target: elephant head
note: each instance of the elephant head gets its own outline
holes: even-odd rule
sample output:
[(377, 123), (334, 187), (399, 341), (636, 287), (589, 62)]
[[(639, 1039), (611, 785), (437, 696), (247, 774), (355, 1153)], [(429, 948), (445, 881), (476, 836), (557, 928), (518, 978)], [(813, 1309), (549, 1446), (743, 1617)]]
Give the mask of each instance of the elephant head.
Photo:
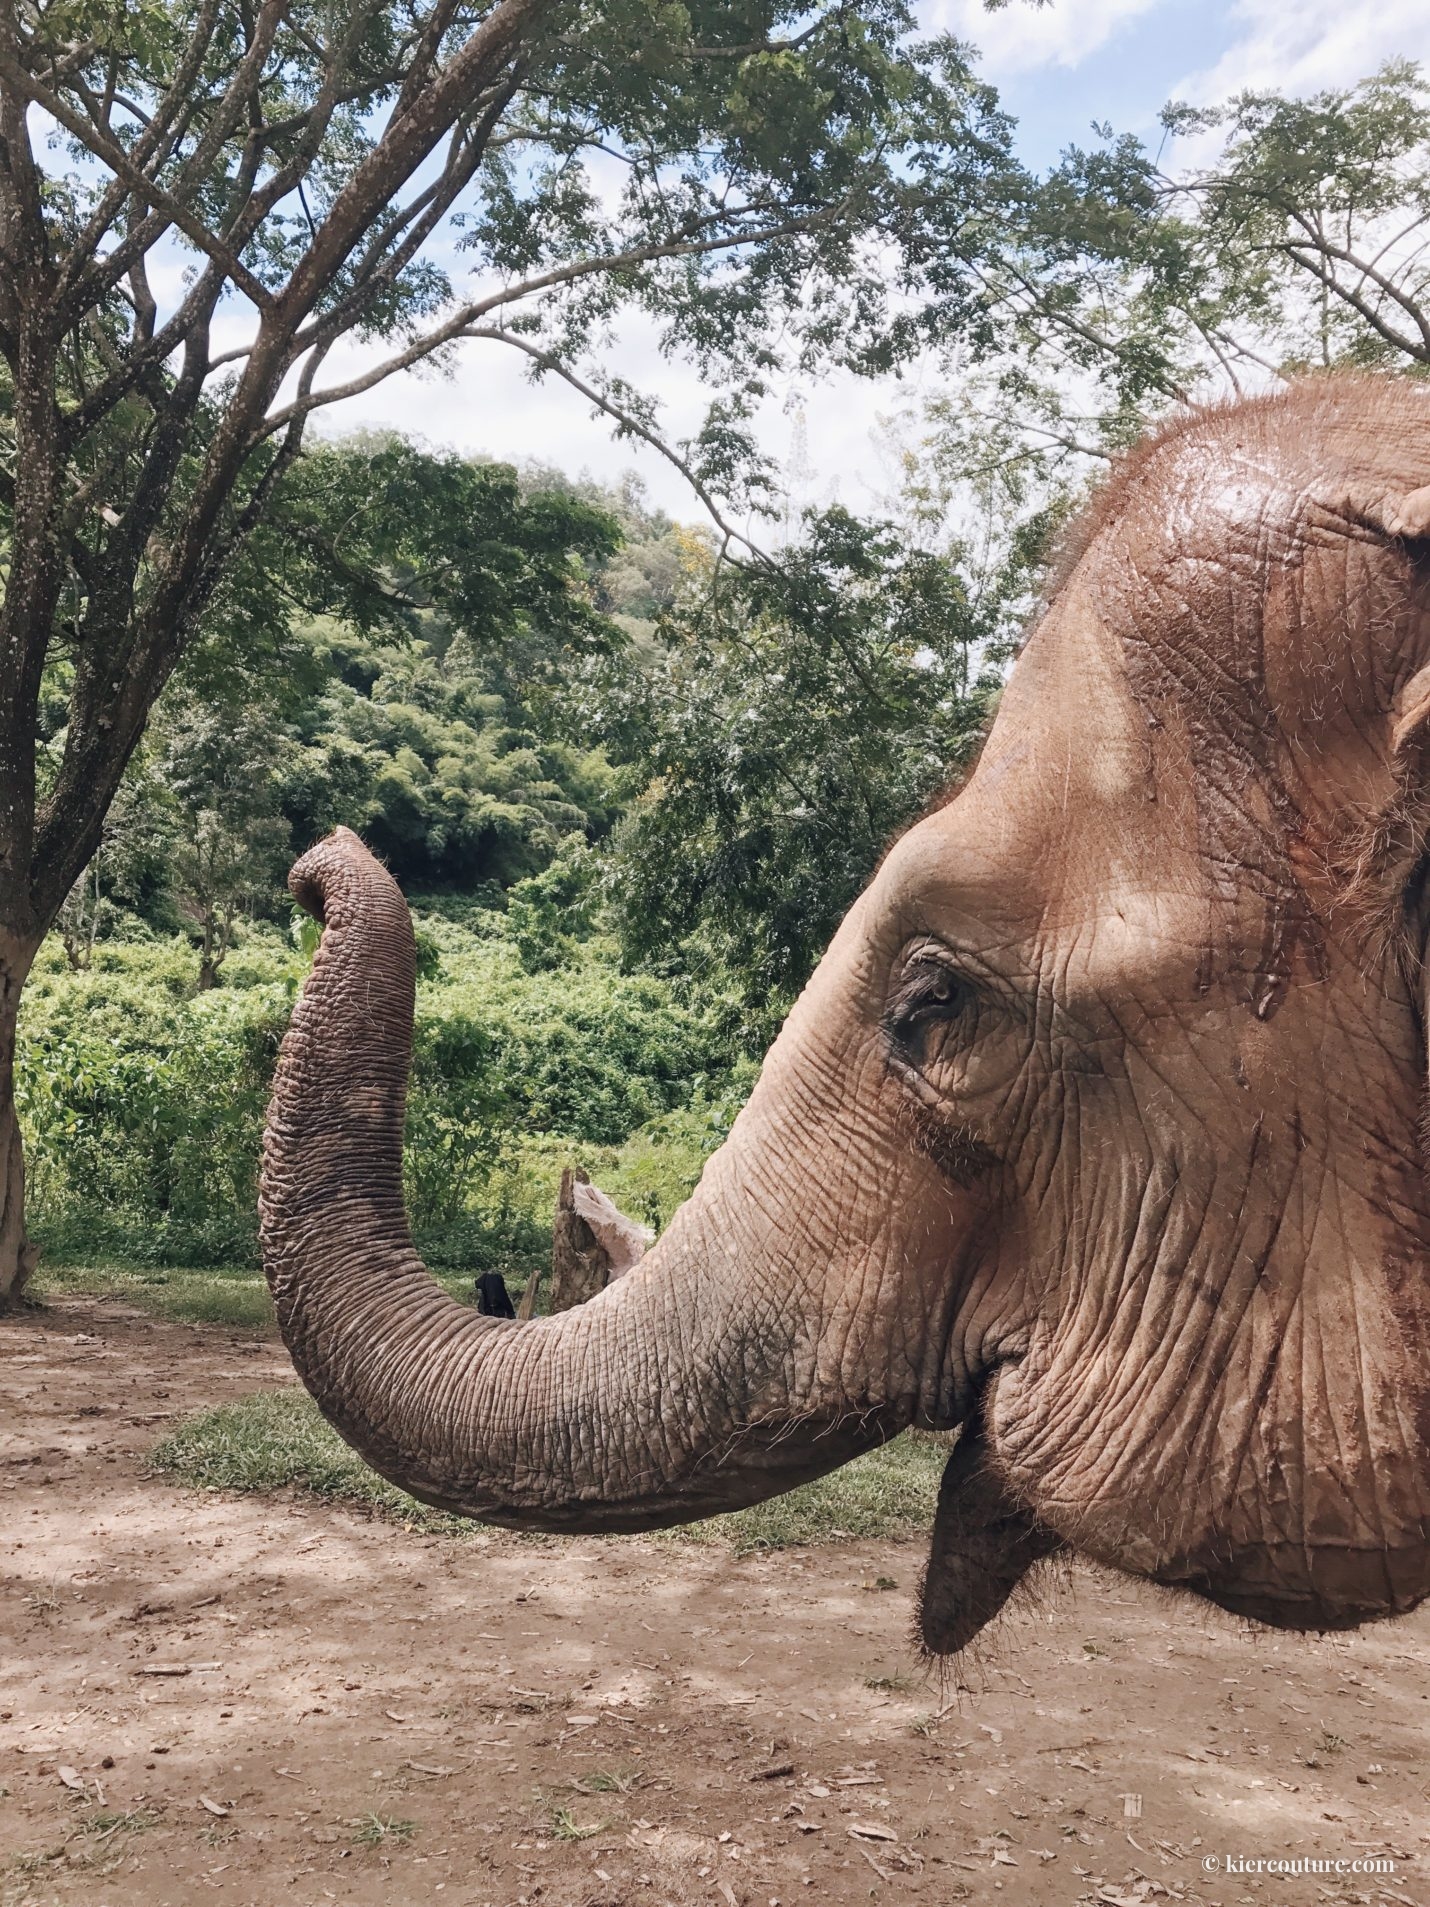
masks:
[(690, 1200), (640, 1266), (582, 1309), (517, 1326), (484, 1319), (447, 1299), (414, 1254), (402, 1203), (400, 1153), (414, 988), (413, 934), (398, 888), (353, 834), (341, 830), (298, 863), (292, 886), (326, 928), (281, 1058), (266, 1141), (262, 1202), (265, 1261), (292, 1356), (326, 1415), (375, 1467), (423, 1500), (504, 1525), (571, 1531), (640, 1530), (755, 1501), (825, 1471), (910, 1426), (962, 1429), (942, 1487), (922, 1612), (930, 1649), (961, 1647), (1037, 1559), (1060, 1545), (1285, 1628), (1337, 1628), (1410, 1609), (1430, 1591), (1430, 1199), (1420, 1129), (1426, 1079), (1422, 865), (1430, 813), (1430, 389), (1330, 378), (1182, 422), (1142, 447), (1098, 497), (1011, 677), (979, 763), (960, 792), (898, 840), (846, 919), (768, 1057), (756, 1090)]

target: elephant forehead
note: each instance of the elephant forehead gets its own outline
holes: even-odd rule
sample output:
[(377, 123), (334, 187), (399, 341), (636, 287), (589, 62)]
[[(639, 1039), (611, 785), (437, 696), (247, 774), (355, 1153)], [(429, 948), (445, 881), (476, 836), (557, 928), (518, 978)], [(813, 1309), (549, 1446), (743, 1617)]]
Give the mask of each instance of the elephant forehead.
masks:
[(1086, 966), (1152, 959), (1203, 932), (1206, 914), (1205, 877), (1198, 856), (1196, 805), (1178, 749), (1160, 751), (1128, 685), (1114, 639), (1091, 608), (1074, 598), (1051, 613), (1013, 671), (984, 754), (963, 793), (904, 837), (885, 864), (890, 901), (910, 923), (990, 951), (999, 944), (1052, 951)]
[(1154, 982), (1176, 988), (1192, 982), (1208, 930), (1210, 902), (1193, 840), (1170, 838), (1159, 815), (1146, 816), (1128, 799), (1139, 778), (1135, 766), (1107, 751), (1091, 758), (1009, 764), (1006, 778), (992, 777), (905, 836), (886, 864), (887, 897), (904, 938), (929, 932), (998, 964), (1014, 977), (1052, 972), (1066, 988), (1102, 991)]

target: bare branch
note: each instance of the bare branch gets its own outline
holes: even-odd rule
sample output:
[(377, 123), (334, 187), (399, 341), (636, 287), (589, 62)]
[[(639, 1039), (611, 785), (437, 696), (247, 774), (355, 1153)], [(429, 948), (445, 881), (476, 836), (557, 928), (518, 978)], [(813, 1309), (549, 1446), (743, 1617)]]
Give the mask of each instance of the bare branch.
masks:
[(318, 321), (318, 336), (335, 338), (352, 325), (358, 313), (385, 289), (392, 287), (472, 179), (485, 153), (490, 134), (513, 97), (522, 74), (519, 64), (506, 81), (481, 108), (475, 123), (453, 132), (448, 159), (441, 176), (412, 202), (375, 229), (373, 238), (354, 269), (352, 290)]
[(766, 554), (746, 536), (731, 526), (724, 517), (712, 494), (690, 465), (656, 432), (642, 420), (585, 380), (554, 356), (516, 334), (497, 328), (474, 328), (465, 335), (487, 338), (509, 344), (526, 355), (543, 370), (555, 374), (618, 424), (621, 433), (639, 438), (670, 463), (685, 479), (727, 541), (740, 543), (758, 562), (768, 562)]
[(188, 111), (195, 93), (197, 80), (213, 39), (220, 13), (221, 0), (203, 0), (167, 92), (158, 105), (145, 132), (135, 144), (133, 157), (136, 164), (144, 168), (160, 155), (161, 145), (181, 115)]
[(131, 191), (191, 239), (260, 310), (272, 305), (272, 295), (204, 225), (203, 221), (144, 175), (132, 163), (127, 153), (114, 139), (70, 109), (65, 101), (28, 73), (0, 43), (0, 74), (47, 112), (93, 154), (104, 162)]
[[(366, 4), (353, 8), (318, 95), (307, 116), (307, 123), (286, 164), (276, 169), (261, 191), (250, 198), (231, 222), (230, 235), (234, 243), (242, 244), (258, 227), (264, 217), (306, 177), (345, 91), (342, 82), (350, 55), (360, 42), (383, 0), (366, 0)], [(255, 157), (260, 154), (266, 140), (260, 128)]]
[(1389, 323), (1371, 303), (1335, 277), (1320, 248), (1288, 242), (1277, 248), (1294, 263), (1313, 277), (1325, 289), (1358, 313), (1380, 337), (1405, 354), (1422, 362), (1430, 362), (1430, 330), (1422, 319), (1420, 327), (1425, 341), (1419, 344)]
[[(1399, 306), (1417, 327), (1426, 351), (1430, 353), (1430, 318), (1414, 298), (1403, 291), (1388, 277), (1348, 248), (1339, 246), (1318, 233), (1313, 248), (1324, 257), (1345, 264), (1358, 274), (1363, 282), (1368, 281)], [(1366, 307), (1352, 296), (1349, 288), (1332, 274), (1322, 280), (1334, 294), (1353, 306), (1363, 317), (1368, 315)], [(1294, 256), (1295, 240), (1283, 247), (1288, 254)], [(1307, 222), (1298, 218), (1304, 229)]]
[[(219, 14), (219, 0), (205, 0), (187, 42), (170, 87), (128, 153), (131, 164), (139, 171), (161, 164), (173, 147), (163, 143), (176, 124), (184, 124), (198, 103), (197, 79), (215, 31)], [(94, 254), (130, 195), (126, 182), (116, 174), (71, 248), (68, 282), (90, 269)]]

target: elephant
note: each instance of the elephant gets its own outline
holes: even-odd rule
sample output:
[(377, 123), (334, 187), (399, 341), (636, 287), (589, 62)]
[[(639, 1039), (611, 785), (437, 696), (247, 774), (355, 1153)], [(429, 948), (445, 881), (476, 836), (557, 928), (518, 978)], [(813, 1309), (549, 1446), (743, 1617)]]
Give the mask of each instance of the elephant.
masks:
[(582, 1308), (516, 1325), (481, 1317), (446, 1297), (415, 1254), (404, 1210), (400, 1158), (414, 997), (413, 930), (398, 886), (353, 833), (340, 829), (297, 862), (291, 889), (325, 927), (281, 1054), (264, 1143), (262, 1251), (285, 1341), (320, 1410), (375, 1468), (422, 1501), (503, 1526), (570, 1532), (641, 1531), (752, 1503), (824, 1473), (910, 1427), (958, 1432), (941, 1484), (921, 1601), (921, 1641), (933, 1655), (961, 1650), (1045, 1557), (1069, 1551), (1283, 1629), (1327, 1632), (1410, 1611), (1430, 1592), (1430, 1199), (1425, 1128), (1430, 795), (1430, 386), (1330, 374), (1178, 417), (1139, 445), (1104, 483), (1069, 539), (971, 773), (888, 849), (789, 1016), (737, 1121), (664, 1235), (635, 1268)]

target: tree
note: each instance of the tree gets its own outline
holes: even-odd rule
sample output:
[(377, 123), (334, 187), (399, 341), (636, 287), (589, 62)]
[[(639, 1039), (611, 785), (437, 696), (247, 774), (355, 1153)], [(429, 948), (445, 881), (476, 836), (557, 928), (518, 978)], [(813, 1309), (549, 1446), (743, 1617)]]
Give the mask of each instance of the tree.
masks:
[[(200, 939), (202, 985), (213, 985), (240, 915), (283, 911), (281, 868), (293, 830), (306, 840), (344, 820), (365, 829), (407, 883), (507, 883), (540, 868), (563, 836), (605, 832), (613, 794), (610, 768), (598, 757), (532, 732), (520, 683), (533, 699), (577, 657), (605, 651), (620, 633), (593, 608), (594, 577), (616, 546), (615, 520), (589, 498), (520, 481), (511, 467), (434, 454), (385, 435), (314, 450), (230, 567), (222, 605), (161, 702), (107, 817), (101, 847), (56, 920), (78, 962), (135, 913), (163, 932), (184, 920)], [(42, 771), (53, 772), (65, 739), (62, 671), (50, 677)]]
[(199, 937), (198, 990), (212, 990), (232, 944), (237, 920), (270, 897), (291, 847), (291, 830), (280, 812), (272, 736), (252, 718), (188, 705), (174, 723), (158, 769), (174, 809), (170, 871), (180, 911)]
[[(1003, 319), (999, 334), (960, 375), (929, 421), (944, 462), (966, 471), (1022, 468), (1032, 487), (1077, 485), (1141, 431), (1149, 418), (1181, 404), (1262, 389), (1314, 367), (1373, 368), (1416, 376), (1430, 371), (1430, 83), (1416, 64), (1401, 59), (1356, 84), (1303, 99), (1247, 91), (1214, 108), (1166, 107), (1158, 151), (1104, 126), (1092, 149), (1073, 148), (1023, 200), (1007, 246), (983, 265), (989, 296)], [(1189, 138), (1205, 156), (1178, 164), (1178, 142)]]
[[(663, 445), (652, 404), (601, 370), (598, 349), (620, 309), (640, 306), (724, 386), (705, 428), (678, 460), (714, 509), (749, 457), (748, 410), (782, 364), (830, 359), (879, 370), (941, 327), (967, 322), (979, 299), (969, 271), (1021, 177), (1008, 155), (1009, 126), (950, 40), (915, 45), (904, 0), (736, 0), (653, 6), (646, 0), (354, 0), (0, 0), (0, 495), (6, 574), (0, 621), (0, 1300), (21, 1288), (29, 1263), (11, 1061), (20, 991), (40, 940), (98, 843), (104, 816), (163, 684), (224, 604), (235, 560), (299, 478), (310, 415), (475, 337), (522, 352), (535, 371), (563, 377), (627, 431)], [(43, 687), (57, 669), (68, 673), (65, 733), (52, 778), (37, 777)]]
[(634, 776), (633, 802), (613, 841), (612, 896), (627, 958), (681, 968), (739, 998), (750, 1048), (761, 1050), (891, 838), (937, 794), (976, 745), (998, 686), (1010, 631), (1037, 553), (1034, 535), (1020, 535), (992, 574), (979, 576), (967, 550), (921, 547), (891, 523), (863, 523), (839, 508), (805, 518), (803, 538), (767, 564), (695, 574), (661, 629), (657, 660), (618, 658), (587, 703), (609, 750)]
[(542, 472), (525, 481), (509, 466), (434, 455), (395, 438), (355, 443), (304, 457), (297, 500), (284, 500), (255, 543), (264, 545), (254, 596), (277, 583), (306, 614), (292, 629), (302, 660), (289, 673), (274, 719), (296, 742), (280, 762), (280, 802), (299, 839), (310, 839), (342, 821), (361, 829), (406, 884), (508, 884), (540, 869), (563, 836), (608, 826), (609, 770), (589, 754), (533, 730), (531, 712), (569, 668), (621, 641), (620, 631), (596, 607), (595, 577), (620, 544), (617, 522), (601, 502)]
[(106, 816), (101, 842), (90, 863), (61, 906), (54, 924), (72, 972), (88, 970), (97, 940), (108, 936), (123, 920), (127, 910), (136, 908), (163, 883), (165, 857), (162, 830), (155, 827), (155, 805), (160, 793), (147, 763), (136, 762), (137, 773), (131, 771)]
[(1167, 285), (1175, 274), (1197, 285), (1202, 304), (1217, 303), (1220, 321), (1208, 338), (1226, 375), (1234, 384), (1247, 369), (1347, 366), (1430, 370), (1430, 86), (1414, 63), (1402, 59), (1355, 85), (1303, 100), (1247, 91), (1216, 110), (1168, 107), (1163, 122), (1172, 134), (1222, 135), (1225, 144), (1214, 162), (1176, 175), (1152, 174), (1158, 196), (1184, 219), (1185, 257), (1167, 253), (1160, 277)]

